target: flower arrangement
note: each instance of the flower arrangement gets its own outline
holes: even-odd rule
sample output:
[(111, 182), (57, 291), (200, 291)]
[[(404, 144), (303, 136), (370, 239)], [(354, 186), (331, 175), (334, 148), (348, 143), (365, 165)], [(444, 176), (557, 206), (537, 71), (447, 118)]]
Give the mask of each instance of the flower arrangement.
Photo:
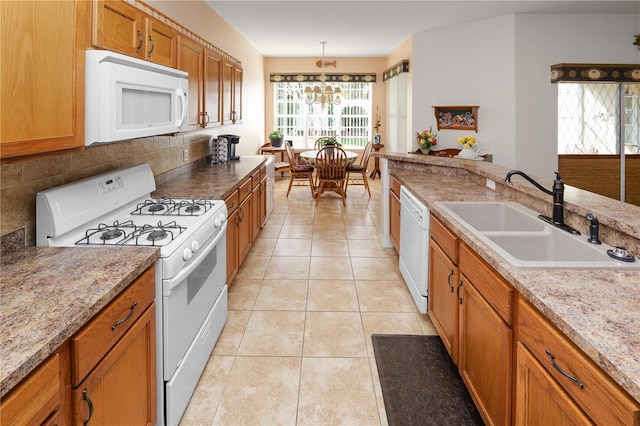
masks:
[(438, 137), (437, 133), (433, 131), (430, 125), (429, 131), (425, 130), (416, 133), (416, 139), (420, 149), (428, 149), (432, 146), (437, 144), (437, 137)]
[(476, 142), (476, 138), (472, 136), (464, 136), (458, 139), (457, 138), (457, 143), (463, 146), (463, 148), (471, 148)]

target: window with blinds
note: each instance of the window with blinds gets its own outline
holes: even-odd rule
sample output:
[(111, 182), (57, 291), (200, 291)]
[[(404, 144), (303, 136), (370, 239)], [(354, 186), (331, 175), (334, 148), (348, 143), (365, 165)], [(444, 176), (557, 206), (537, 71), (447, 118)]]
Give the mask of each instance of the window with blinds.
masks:
[(285, 136), (285, 140), (292, 140), (295, 147), (313, 147), (315, 140), (323, 136), (334, 136), (346, 147), (364, 147), (372, 138), (372, 83), (364, 82), (331, 82), (331, 87), (340, 87), (342, 92), (341, 103), (337, 105), (333, 104), (328, 105), (323, 108), (318, 104), (307, 105), (304, 96), (304, 89), (310, 82), (275, 82), (274, 87), (274, 118), (273, 129), (282, 131)]

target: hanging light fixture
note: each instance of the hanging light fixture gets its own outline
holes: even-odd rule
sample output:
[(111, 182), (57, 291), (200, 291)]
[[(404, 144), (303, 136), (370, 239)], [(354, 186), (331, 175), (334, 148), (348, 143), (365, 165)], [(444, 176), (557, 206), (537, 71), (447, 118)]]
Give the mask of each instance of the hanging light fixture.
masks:
[(305, 102), (310, 105), (313, 104), (320, 104), (321, 108), (325, 108), (326, 105), (331, 104), (339, 104), (341, 101), (340, 97), (342, 93), (339, 87), (333, 88), (325, 83), (327, 79), (324, 68), (325, 68), (325, 60), (324, 55), (326, 42), (322, 41), (322, 58), (321, 62), (322, 66), (322, 73), (319, 78), (320, 84), (313, 87), (309, 86), (305, 88), (304, 92), (305, 96)]

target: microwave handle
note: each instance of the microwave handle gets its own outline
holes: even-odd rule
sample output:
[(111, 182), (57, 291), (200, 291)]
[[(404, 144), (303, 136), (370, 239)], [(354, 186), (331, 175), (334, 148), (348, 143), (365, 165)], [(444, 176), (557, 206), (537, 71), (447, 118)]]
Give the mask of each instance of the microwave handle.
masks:
[(182, 108), (182, 115), (178, 123), (177, 124), (180, 129), (183, 125), (186, 118), (187, 112), (186, 97), (184, 93), (181, 89), (177, 89), (176, 93), (181, 102)]

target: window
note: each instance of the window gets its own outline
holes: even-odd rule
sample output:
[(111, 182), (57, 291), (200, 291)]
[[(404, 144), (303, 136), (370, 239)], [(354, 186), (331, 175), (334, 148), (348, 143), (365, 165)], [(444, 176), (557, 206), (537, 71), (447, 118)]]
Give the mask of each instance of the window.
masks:
[[(584, 154), (617, 155), (621, 153), (620, 147), (622, 139), (624, 142), (624, 154), (640, 154), (640, 85), (636, 84), (602, 83), (558, 83), (558, 154)], [(621, 120), (624, 128), (624, 139), (621, 138)], [(623, 99), (623, 114), (621, 114), (621, 95)]]
[(340, 87), (342, 92), (341, 103), (337, 105), (331, 104), (323, 108), (317, 104), (306, 105), (303, 90), (310, 83), (296, 82), (276, 82), (274, 86), (274, 118), (273, 129), (282, 131), (286, 140), (292, 140), (295, 146), (312, 147), (316, 139), (322, 136), (335, 136), (346, 147), (364, 147), (372, 138), (372, 83), (365, 82), (331, 83), (332, 87)]

